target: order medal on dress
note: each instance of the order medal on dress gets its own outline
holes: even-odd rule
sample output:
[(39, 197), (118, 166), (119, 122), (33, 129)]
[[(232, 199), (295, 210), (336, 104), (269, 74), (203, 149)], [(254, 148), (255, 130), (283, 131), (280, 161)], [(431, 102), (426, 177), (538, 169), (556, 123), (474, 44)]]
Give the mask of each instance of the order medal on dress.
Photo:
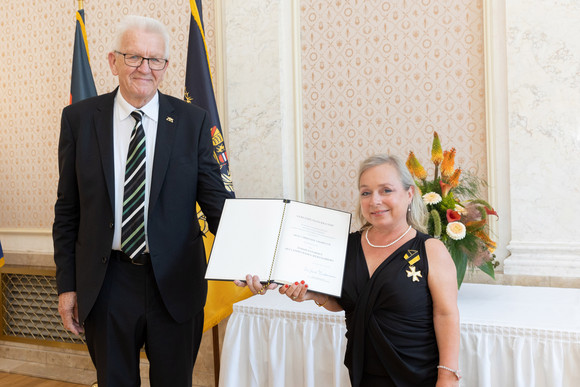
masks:
[(412, 282), (419, 282), (419, 278), (423, 278), (422, 277), (421, 271), (417, 270), (414, 265), (421, 259), (417, 250), (408, 250), (406, 254), (404, 255), (404, 259), (409, 263), (409, 267), (406, 271), (407, 277), (412, 278)]
[(419, 282), (419, 277), (423, 278), (422, 277), (421, 272), (416, 270), (415, 266), (411, 265), (410, 267), (409, 265), (409, 270), (406, 271), (407, 275), (407, 277), (412, 277), (412, 281), (415, 282)]

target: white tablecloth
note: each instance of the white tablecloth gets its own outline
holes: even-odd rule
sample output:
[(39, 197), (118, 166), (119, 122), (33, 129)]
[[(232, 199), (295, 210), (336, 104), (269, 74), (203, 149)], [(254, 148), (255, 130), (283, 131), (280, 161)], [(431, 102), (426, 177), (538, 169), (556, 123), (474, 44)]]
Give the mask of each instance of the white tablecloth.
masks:
[(459, 304), (461, 323), (461, 340), (460, 365), (464, 375), (464, 386), (565, 387), (573, 387), (580, 386), (580, 289), (463, 284), (459, 294)]
[(290, 386), (294, 387), (337, 386), (349, 386), (347, 368), (342, 364), (346, 347), (344, 312), (334, 313), (318, 307), (311, 301), (300, 303), (294, 302), (275, 291), (270, 291), (265, 295), (252, 297), (234, 305), (234, 311), (228, 322), (222, 350), (220, 373), (220, 386), (243, 387)]
[[(580, 289), (566, 289), (470, 284), (463, 284), (459, 294), (461, 329), (460, 367), (464, 375), (461, 385), (471, 387), (571, 387), (580, 386)], [(236, 304), (226, 330), (221, 361), (220, 386), (261, 386), (349, 386), (348, 373), (343, 363), (346, 342), (345, 338), (344, 313), (333, 313), (315, 306), (313, 302), (295, 303), (275, 292), (270, 292), (264, 296), (255, 296)]]

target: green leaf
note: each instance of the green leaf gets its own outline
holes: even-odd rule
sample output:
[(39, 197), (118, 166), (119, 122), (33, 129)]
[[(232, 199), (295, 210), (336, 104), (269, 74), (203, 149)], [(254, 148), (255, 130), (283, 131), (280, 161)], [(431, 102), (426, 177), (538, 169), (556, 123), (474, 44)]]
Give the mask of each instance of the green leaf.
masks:
[(479, 269), (488, 275), (492, 278), (495, 279), (494, 268), (493, 262), (489, 261), (477, 267), (479, 268)]
[(457, 279), (458, 289), (459, 289), (464, 279), (467, 267), (468, 261), (468, 257), (465, 250), (458, 244), (450, 240), (447, 244), (448, 249), (451, 256), (455, 264), (457, 273)]
[(488, 208), (493, 208), (488, 202), (482, 199), (472, 199), (468, 201), (471, 202), (481, 205), (482, 205)]
[(476, 198), (480, 196), (479, 192), (483, 190), (482, 189), (487, 187), (487, 183), (482, 179), (473, 174), (466, 170), (463, 170), (462, 177), (459, 186), (454, 189), (457, 194), (464, 199)]
[(425, 194), (429, 192), (435, 192), (439, 194), (441, 194), (441, 189), (438, 180), (434, 180), (436, 181), (425, 181), (425, 183), (423, 187), (422, 188), (422, 193)]
[(457, 203), (457, 202), (452, 192), (451, 192), (444, 198), (443, 198), (441, 203), (440, 204), (442, 210), (447, 211), (445, 210), (450, 209), (454, 210)]

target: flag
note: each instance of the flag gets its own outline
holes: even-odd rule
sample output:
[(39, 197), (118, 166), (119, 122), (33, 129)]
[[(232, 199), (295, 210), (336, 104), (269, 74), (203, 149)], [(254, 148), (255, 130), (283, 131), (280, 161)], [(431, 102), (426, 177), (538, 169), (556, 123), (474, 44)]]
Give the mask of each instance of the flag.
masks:
[[(225, 186), (228, 191), (233, 192), (233, 186), (229, 171), (229, 165), (225, 146), (221, 132), (221, 127), (214, 94), (202, 19), (202, 0), (190, 0), (191, 13), (185, 85), (185, 93), (184, 98), (187, 102), (196, 104), (209, 112), (211, 136), (214, 148), (214, 159), (219, 163), (222, 177)], [(223, 319), (231, 314), (234, 303), (249, 297), (253, 294), (246, 288), (239, 288), (233, 282), (213, 281), (208, 281), (208, 294), (205, 309), (204, 332), (216, 325)], [(198, 218), (201, 228), (205, 235), (204, 242), (208, 260), (214, 237), (208, 230), (206, 219), (198, 206)]]
[(70, 98), (70, 104), (96, 95), (97, 93), (90, 66), (88, 47), (84, 19), (84, 9), (79, 9), (76, 13), (76, 26), (72, 67)]
[(4, 267), (5, 261), (4, 256), (1, 243), (0, 241), (0, 269), (3, 265)]

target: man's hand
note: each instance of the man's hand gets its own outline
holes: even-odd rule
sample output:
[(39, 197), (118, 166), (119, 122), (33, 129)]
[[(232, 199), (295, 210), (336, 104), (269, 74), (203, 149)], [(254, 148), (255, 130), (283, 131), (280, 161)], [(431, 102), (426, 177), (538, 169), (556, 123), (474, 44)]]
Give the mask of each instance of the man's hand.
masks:
[(255, 295), (256, 294), (264, 295), (269, 290), (275, 289), (279, 286), (275, 283), (271, 283), (268, 285), (260, 283), (260, 279), (257, 275), (251, 276), (253, 275), (247, 274), (245, 282), (238, 280), (234, 280), (235, 285), (239, 287), (244, 287), (248, 286), (249, 290)]
[(59, 295), (59, 305), (58, 309), (65, 329), (66, 329), (76, 335), (84, 332), (83, 327), (79, 324), (78, 317), (77, 296), (76, 292), (66, 292)]

